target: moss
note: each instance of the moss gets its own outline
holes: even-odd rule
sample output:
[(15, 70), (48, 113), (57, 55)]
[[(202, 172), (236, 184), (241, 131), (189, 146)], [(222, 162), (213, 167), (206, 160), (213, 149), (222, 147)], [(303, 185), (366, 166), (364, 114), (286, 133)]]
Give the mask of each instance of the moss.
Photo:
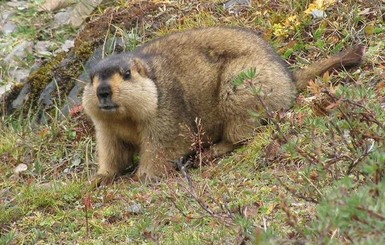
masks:
[(60, 91), (63, 96), (67, 95), (68, 93), (73, 87), (75, 83), (75, 78), (79, 77), (79, 75), (83, 72), (83, 68), (86, 61), (90, 58), (94, 51), (98, 43), (90, 40), (89, 42), (85, 42), (77, 48), (75, 48), (73, 56), (67, 60), (66, 64), (59, 69), (55, 74), (59, 82)]
[(90, 41), (88, 41), (83, 43), (77, 48), (75, 48), (75, 55), (78, 59), (82, 61), (86, 61), (91, 55), (94, 51), (95, 50), (96, 42)]
[(37, 104), (37, 101), (41, 93), (54, 78), (59, 88), (58, 90), (60, 94), (53, 95), (53, 97), (59, 96), (64, 98), (66, 95), (72, 88), (74, 86), (75, 80), (82, 72), (83, 65), (91, 55), (93, 51), (95, 46), (93, 42), (86, 42), (73, 51), (67, 54), (63, 52), (58, 55), (48, 63), (43, 66), (30, 76), (28, 81), (31, 85), (31, 92), (29, 101), (29, 105), (24, 108), (29, 108)]
[(27, 82), (31, 84), (31, 90), (30, 97), (29, 99), (30, 103), (35, 104), (37, 99), (40, 95), (41, 91), (48, 85), (48, 83), (52, 81), (54, 73), (54, 71), (58, 68), (62, 61), (65, 57), (65, 53), (63, 52), (55, 56), (52, 60), (41, 67), (31, 75), (29, 77)]

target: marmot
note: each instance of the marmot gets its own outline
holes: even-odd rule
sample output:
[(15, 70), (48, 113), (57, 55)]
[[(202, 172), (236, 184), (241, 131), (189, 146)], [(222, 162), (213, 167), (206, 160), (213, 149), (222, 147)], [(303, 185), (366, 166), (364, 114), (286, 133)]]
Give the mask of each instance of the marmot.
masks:
[(364, 50), (362, 46), (358, 46), (310, 66), (306, 69), (291, 73), (283, 60), (276, 53), (271, 46), (256, 33), (248, 29), (224, 27), (212, 27), (185, 31), (158, 38), (139, 47), (132, 52), (116, 54), (101, 60), (90, 73), (91, 82), (85, 86), (82, 102), (85, 111), (91, 118), (95, 126), (99, 166), (98, 179), (111, 179), (133, 165), (133, 155), (139, 153), (139, 163), (135, 176), (149, 178), (165, 175), (173, 166), (172, 162), (191, 152), (187, 128), (196, 129), (195, 120), (199, 118), (204, 129), (206, 140), (210, 140), (213, 144), (210, 151), (216, 156), (232, 151), (236, 143), (252, 136), (259, 122), (250, 116), (250, 110), (262, 109), (257, 99), (248, 86), (235, 86), (233, 81), (240, 73), (252, 68), (256, 70), (256, 78), (251, 82), (264, 93), (264, 104), (271, 111), (290, 108), (299, 90), (305, 87), (309, 80), (332, 68), (355, 65), (361, 61)]

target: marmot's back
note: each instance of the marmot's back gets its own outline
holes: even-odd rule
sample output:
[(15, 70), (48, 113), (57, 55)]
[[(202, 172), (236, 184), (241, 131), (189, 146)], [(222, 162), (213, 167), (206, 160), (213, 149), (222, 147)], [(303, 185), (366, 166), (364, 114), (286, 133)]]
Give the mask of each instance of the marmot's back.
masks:
[[(154, 40), (137, 49), (134, 54), (145, 59), (153, 71), (154, 79), (164, 84), (168, 89), (178, 83), (182, 90), (187, 102), (198, 118), (218, 109), (227, 114), (236, 110), (245, 110), (244, 106), (248, 105), (255, 109), (257, 99), (249, 97), (251, 88), (241, 87), (235, 88), (232, 82), (240, 73), (252, 68), (257, 69), (257, 78), (253, 81), (257, 87), (261, 87), (266, 96), (266, 102), (270, 109), (275, 110), (282, 108), (287, 109), (291, 105), (296, 93), (295, 85), (292, 80), (292, 76), (285, 64), (270, 46), (258, 35), (254, 32), (238, 28), (215, 27), (211, 28), (196, 29), (174, 34)], [(238, 103), (241, 108), (234, 108)], [(246, 102), (241, 102), (243, 96)]]

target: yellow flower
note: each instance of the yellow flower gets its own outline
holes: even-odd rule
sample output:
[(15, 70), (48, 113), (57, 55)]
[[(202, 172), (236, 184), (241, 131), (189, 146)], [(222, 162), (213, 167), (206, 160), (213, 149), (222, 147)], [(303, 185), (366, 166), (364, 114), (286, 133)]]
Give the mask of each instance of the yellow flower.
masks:
[(297, 15), (293, 15), (289, 17), (286, 20), (284, 25), (285, 27), (290, 29), (293, 30), (298, 26), (301, 24), (299, 20), (298, 21), (298, 17)]
[(333, 5), (338, 1), (336, 0), (315, 0), (314, 2), (309, 5), (308, 10), (307, 8), (304, 12), (307, 14), (311, 14), (314, 10), (324, 10), (329, 7)]
[(285, 28), (282, 24), (278, 23), (279, 24), (274, 24), (273, 27), (273, 34), (278, 37), (282, 36), (286, 37), (288, 34), (288, 30), (286, 26)]

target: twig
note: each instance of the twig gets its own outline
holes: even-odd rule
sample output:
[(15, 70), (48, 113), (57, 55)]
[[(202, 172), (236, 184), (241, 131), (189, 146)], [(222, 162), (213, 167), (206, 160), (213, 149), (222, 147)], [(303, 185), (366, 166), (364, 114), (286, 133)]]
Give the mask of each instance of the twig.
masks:
[(371, 217), (379, 219), (382, 221), (385, 221), (385, 216), (382, 215), (373, 211), (374, 210), (368, 210), (370, 209), (360, 206), (358, 206), (357, 209), (360, 210), (367, 212)]
[(323, 199), (324, 197), (323, 193), (314, 185), (314, 184), (307, 176), (302, 173), (301, 175), (308, 181), (308, 184), (309, 182), (312, 187), (313, 185), (313, 187)]
[(302, 195), (304, 194), (299, 194), (298, 192), (294, 190), (289, 187), (284, 183), (282, 181), (279, 177), (278, 180), (280, 183), (285, 189), (287, 191), (292, 194), (296, 197), (306, 201), (309, 202), (311, 202), (316, 204), (320, 203), (314, 198), (309, 197)]

